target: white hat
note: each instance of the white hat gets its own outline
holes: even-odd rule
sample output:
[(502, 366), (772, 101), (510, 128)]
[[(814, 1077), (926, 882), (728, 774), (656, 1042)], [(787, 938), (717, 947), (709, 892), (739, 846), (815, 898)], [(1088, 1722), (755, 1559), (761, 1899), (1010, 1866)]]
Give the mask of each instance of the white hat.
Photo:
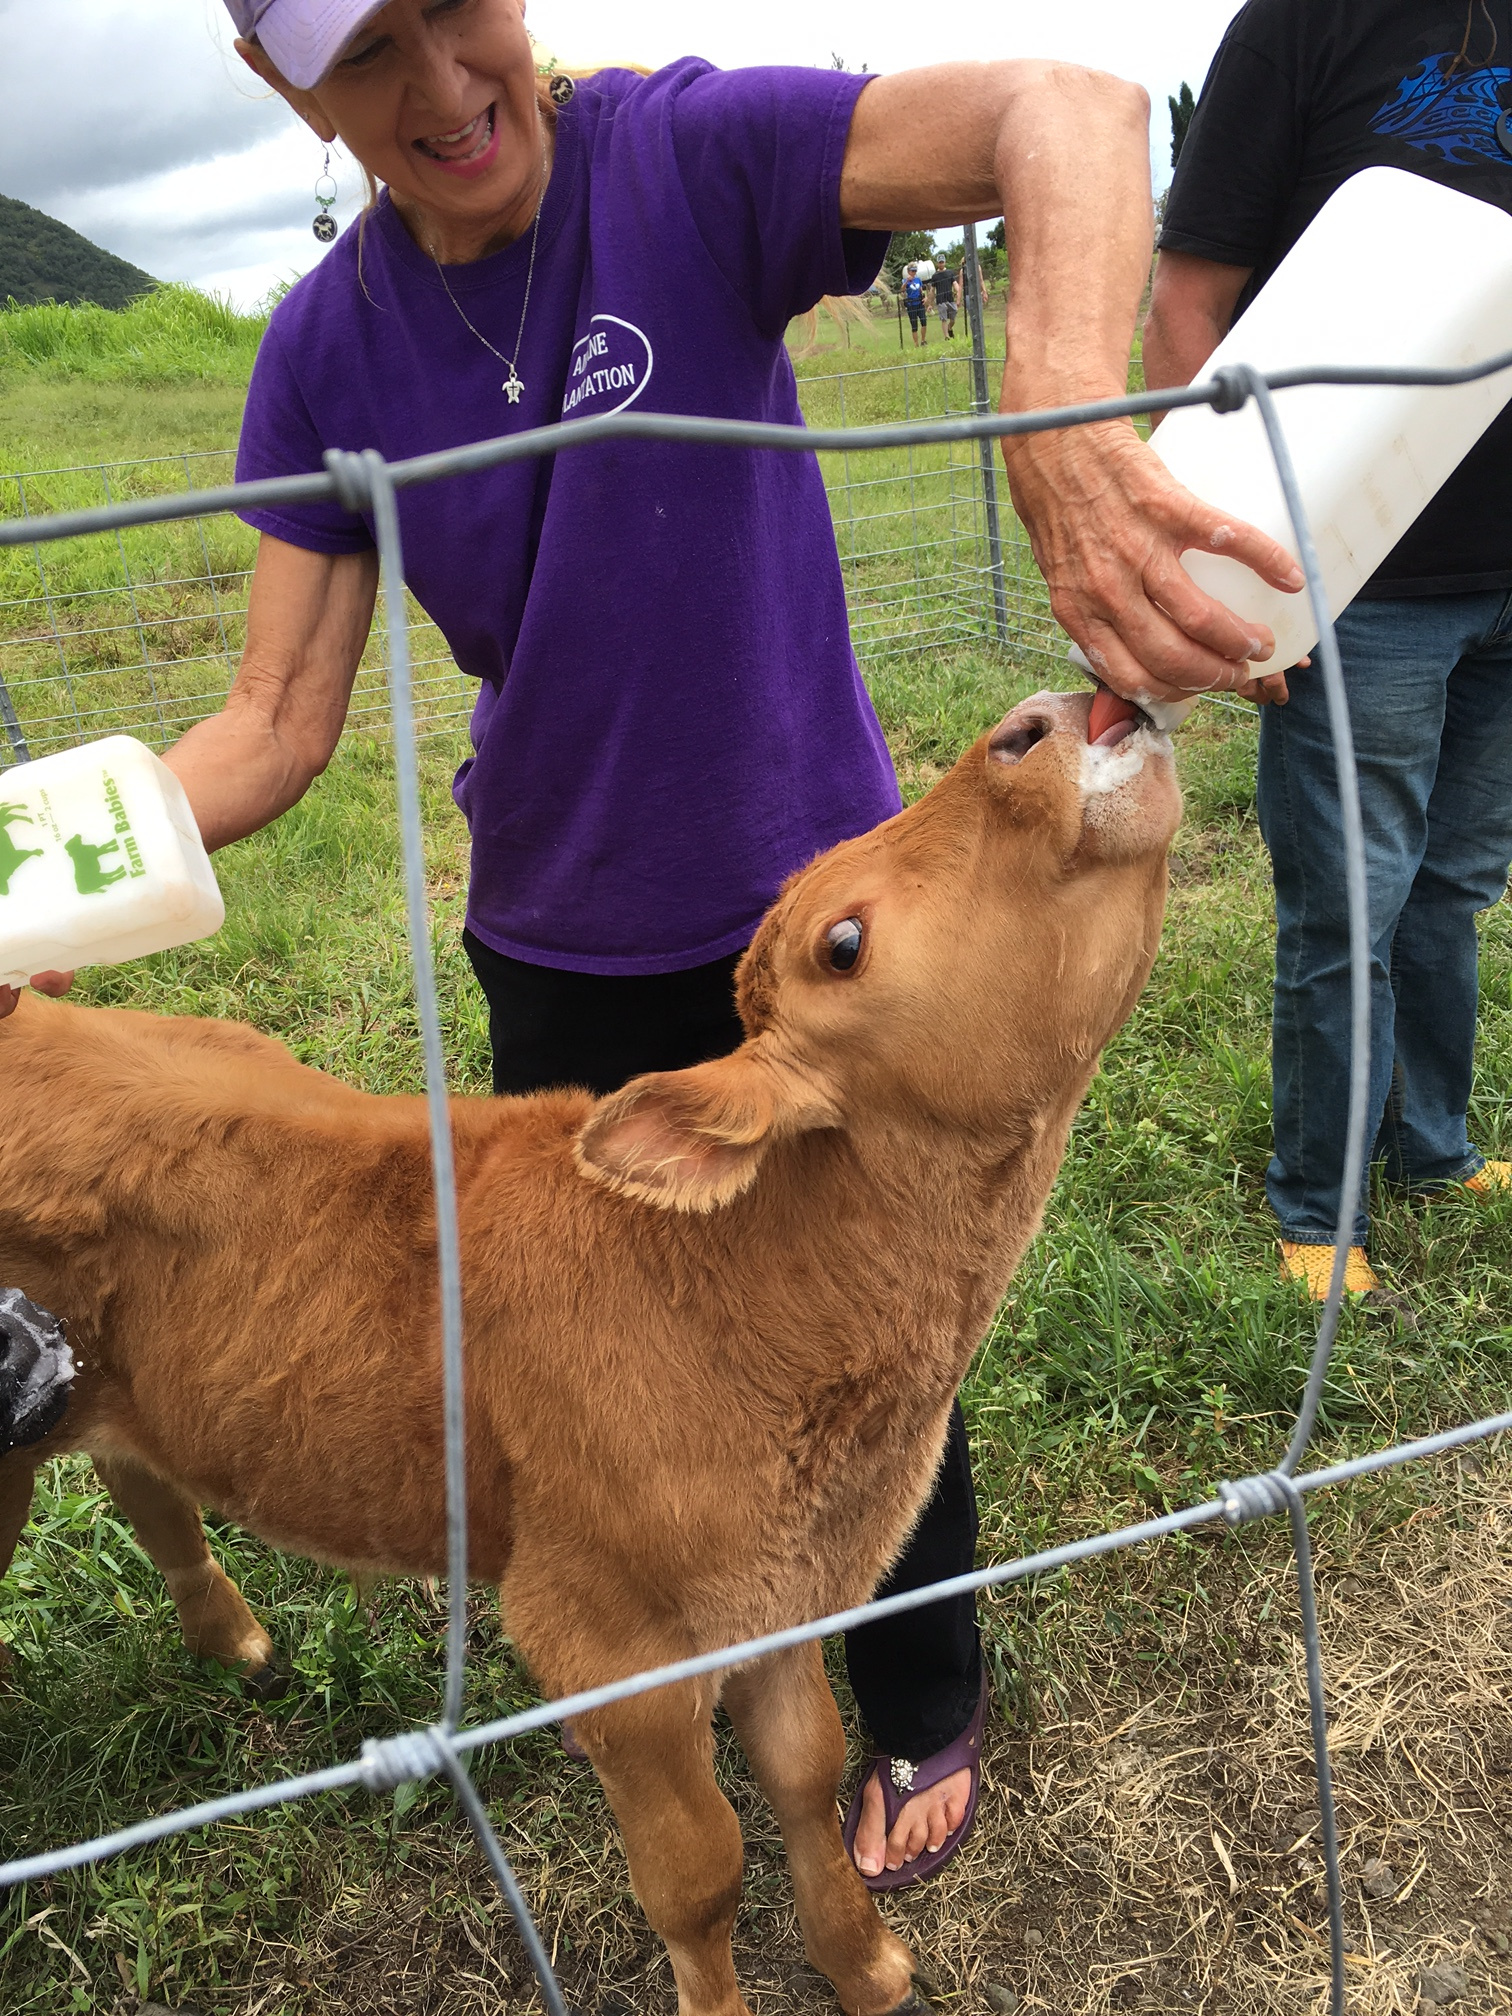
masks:
[(300, 89), (311, 89), (328, 73), (353, 35), (386, 4), (386, 0), (225, 0), (241, 38), (255, 38), (289, 83)]

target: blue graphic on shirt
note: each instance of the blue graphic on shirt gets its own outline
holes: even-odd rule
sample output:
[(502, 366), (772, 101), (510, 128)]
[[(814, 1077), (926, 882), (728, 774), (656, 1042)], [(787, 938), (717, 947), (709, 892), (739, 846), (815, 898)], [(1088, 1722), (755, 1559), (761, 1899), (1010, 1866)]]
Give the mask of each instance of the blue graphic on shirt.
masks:
[(1449, 52), (1427, 58), (1399, 85), (1396, 97), (1381, 107), (1370, 123), (1375, 133), (1400, 139), (1410, 146), (1456, 166), (1487, 161), (1511, 168), (1512, 163), (1496, 144), (1494, 128), (1504, 107), (1499, 92), (1512, 78), (1512, 68), (1487, 66), (1448, 76), (1455, 57)]

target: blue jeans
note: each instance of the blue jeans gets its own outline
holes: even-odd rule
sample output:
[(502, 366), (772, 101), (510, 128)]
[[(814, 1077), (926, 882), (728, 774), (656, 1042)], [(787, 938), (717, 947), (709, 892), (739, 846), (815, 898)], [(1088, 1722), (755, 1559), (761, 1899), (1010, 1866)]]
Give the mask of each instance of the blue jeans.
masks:
[[(1512, 853), (1512, 594), (1494, 592), (1355, 603), (1339, 618), (1338, 634), (1359, 766), (1369, 893), (1372, 1031), (1368, 1137), (1389, 1181), (1427, 1189), (1473, 1174), (1484, 1162), (1466, 1134), (1478, 997), (1477, 913), (1503, 897)], [(1262, 713), (1257, 810), (1274, 869), (1277, 921), (1273, 1040), (1274, 1152), (1266, 1189), (1286, 1240), (1331, 1242), (1336, 1226), (1348, 1098), (1349, 972), (1342, 835), (1321, 675), (1315, 668), (1291, 673), (1291, 701)], [(1354, 1225), (1357, 1244), (1368, 1235), (1367, 1195), (1362, 1189)]]

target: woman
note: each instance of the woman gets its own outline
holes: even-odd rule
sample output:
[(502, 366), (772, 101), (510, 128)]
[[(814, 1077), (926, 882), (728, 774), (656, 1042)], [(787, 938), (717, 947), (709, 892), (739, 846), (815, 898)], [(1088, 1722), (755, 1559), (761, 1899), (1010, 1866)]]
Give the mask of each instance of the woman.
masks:
[[(277, 309), (249, 393), (237, 473), (248, 478), (319, 468), (325, 448), (375, 445), (390, 458), (625, 406), (791, 422), (800, 418), (783, 338), (790, 317), (875, 278), (890, 232), (1006, 214), (1015, 282), (1006, 405), (1042, 406), (1121, 392), (1151, 227), (1143, 93), (1108, 78), (1038, 64), (960, 65), (880, 80), (827, 71), (717, 72), (702, 62), (596, 76), (559, 109), (537, 71), (517, 0), (228, 0), (245, 60), (326, 143), (339, 137), (384, 193)], [(740, 1041), (730, 982), (739, 954), (784, 877), (813, 853), (896, 810), (897, 784), (853, 657), (825, 490), (812, 457), (621, 442), (454, 479), (400, 496), (408, 582), (481, 690), (456, 794), (474, 839), (467, 947), (489, 1003), (498, 1091), (573, 1081), (605, 1092), (637, 1072), (693, 1064)], [(1016, 444), (1009, 471), (1062, 619), (1115, 685), (1237, 686), (1257, 640), (1180, 571), (1178, 551), (1219, 531), (1217, 516), (1176, 488), (1125, 424)], [(332, 504), (248, 513), (261, 533), (243, 662), (225, 711), (188, 733), (170, 755), (212, 848), (259, 829), (297, 800), (333, 752), (373, 611), (377, 571), (370, 524)], [(927, 1874), (960, 1844), (974, 1805), (983, 1680), (972, 1604), (966, 1599), (852, 1633), (847, 1649), (857, 1696), (882, 1753), (864, 1775), (849, 1821), (858, 1867), (879, 1888)], [(976, 1529), (964, 1430), (957, 1408), (937, 1490), (890, 1586), (917, 1586), (971, 1567)], [(1284, 583), (1296, 570), (1263, 535), (1237, 527), (1230, 550)], [(926, 141), (942, 90), (956, 105), (950, 158)]]

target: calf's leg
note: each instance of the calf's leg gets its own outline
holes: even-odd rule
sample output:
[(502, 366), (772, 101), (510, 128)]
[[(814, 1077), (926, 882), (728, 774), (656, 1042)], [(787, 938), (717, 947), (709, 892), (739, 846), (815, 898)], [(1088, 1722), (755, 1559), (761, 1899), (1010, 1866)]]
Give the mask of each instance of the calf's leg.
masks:
[(197, 1505), (180, 1490), (129, 1457), (96, 1457), (95, 1467), (115, 1503), (130, 1522), (141, 1545), (163, 1575), (178, 1612), (185, 1645), (192, 1655), (244, 1670), (251, 1683), (266, 1682), (272, 1672), (273, 1644), (236, 1588), (210, 1554)]
[(723, 1700), (755, 1775), (780, 1824), (792, 1873), (798, 1913), (810, 1962), (830, 1979), (848, 2016), (880, 2016), (911, 2003), (914, 1960), (907, 1947), (888, 1930), (843, 1844), (835, 1799), (846, 1760), (843, 1730), (817, 1642), (774, 1655), (727, 1677)]
[(634, 1887), (649, 1922), (668, 1947), (679, 1995), (679, 2016), (749, 2016), (734, 1974), (730, 1937), (741, 1889), (742, 1849), (737, 1817), (717, 1787), (713, 1772), (712, 1687), (705, 1681), (666, 1688), (575, 1719), (574, 1729), (597, 1771), (621, 1829)]

